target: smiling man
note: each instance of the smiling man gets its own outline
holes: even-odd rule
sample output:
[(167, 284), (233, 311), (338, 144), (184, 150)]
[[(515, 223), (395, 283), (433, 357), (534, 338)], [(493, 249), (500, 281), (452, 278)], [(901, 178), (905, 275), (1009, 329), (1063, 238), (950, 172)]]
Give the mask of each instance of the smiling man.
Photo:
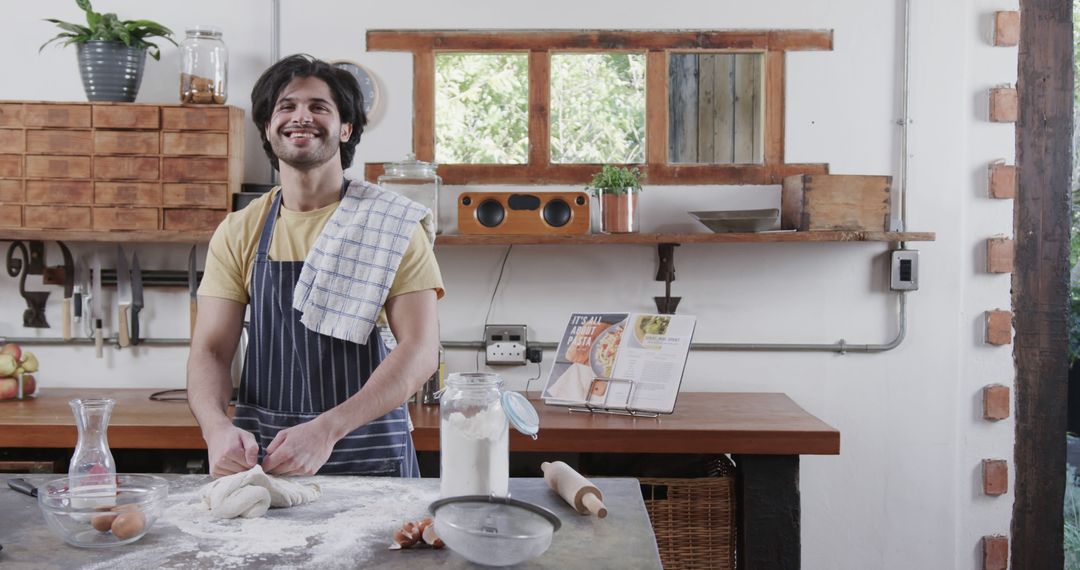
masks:
[[(224, 220), (212, 237), (198, 299), (199, 310), (188, 362), (188, 398), (208, 447), (211, 475), (220, 476), (247, 470), (260, 461), (264, 471), (279, 475), (340, 473), (419, 477), (405, 402), (433, 372), (438, 360), (438, 328), (436, 301), (443, 293), (442, 279), (430, 244), (430, 212), (405, 198), (364, 182), (344, 179), (366, 123), (360, 89), (352, 75), (304, 54), (280, 60), (262, 75), (252, 90), (252, 115), (272, 165), (280, 171), (281, 185)], [(229, 372), (246, 311), (250, 307), (249, 341), (234, 419), (226, 416), (232, 388)], [(389, 355), (374, 324), (384, 315), (398, 344)]]

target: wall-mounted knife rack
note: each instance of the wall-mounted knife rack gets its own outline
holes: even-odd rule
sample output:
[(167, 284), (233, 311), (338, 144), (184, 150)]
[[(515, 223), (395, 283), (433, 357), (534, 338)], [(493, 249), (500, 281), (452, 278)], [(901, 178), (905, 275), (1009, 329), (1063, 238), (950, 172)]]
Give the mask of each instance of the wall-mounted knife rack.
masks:
[[(144, 270), (140, 271), (142, 278), (143, 287), (185, 287), (189, 285), (187, 271), (177, 270)], [(64, 285), (65, 271), (62, 266), (45, 268), (42, 283), (48, 285)], [(101, 286), (115, 286), (117, 281), (115, 269), (102, 269)], [(203, 271), (196, 271), (196, 285), (201, 282)], [(86, 272), (92, 276), (93, 270), (87, 267)]]

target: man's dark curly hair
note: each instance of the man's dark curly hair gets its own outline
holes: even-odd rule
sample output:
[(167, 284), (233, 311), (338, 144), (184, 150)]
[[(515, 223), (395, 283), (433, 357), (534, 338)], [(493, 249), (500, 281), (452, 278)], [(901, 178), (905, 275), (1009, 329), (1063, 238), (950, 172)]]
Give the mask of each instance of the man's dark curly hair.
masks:
[(316, 77), (327, 84), (340, 114), (341, 122), (353, 125), (350, 139), (340, 144), (341, 165), (343, 169), (350, 166), (367, 121), (363, 106), (363, 96), (356, 78), (348, 72), (306, 54), (295, 54), (281, 59), (265, 71), (252, 88), (252, 118), (259, 132), (263, 148), (275, 170), (279, 170), (279, 162), (266, 135), (266, 128), (270, 121), (278, 98), (285, 87), (294, 79), (300, 77)]

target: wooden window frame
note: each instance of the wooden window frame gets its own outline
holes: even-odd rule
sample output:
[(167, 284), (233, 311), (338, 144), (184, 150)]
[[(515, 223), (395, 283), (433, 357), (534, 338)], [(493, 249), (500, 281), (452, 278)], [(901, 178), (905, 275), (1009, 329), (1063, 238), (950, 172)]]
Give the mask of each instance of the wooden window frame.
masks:
[[(440, 164), (439, 173), (446, 185), (516, 184), (521, 185), (563, 184), (585, 184), (602, 165), (552, 163), (550, 159), (550, 56), (552, 52), (646, 52), (646, 163), (638, 165), (649, 185), (740, 184), (754, 185), (779, 184), (788, 174), (828, 174), (828, 163), (794, 164), (784, 163), (784, 131), (785, 55), (787, 51), (832, 50), (832, 30), (651, 31), (592, 30), (582, 31), (501, 30), (497, 31), (401, 30), (369, 30), (366, 36), (367, 51), (405, 51), (413, 54), (413, 150), (418, 160), (433, 161), (435, 148), (435, 54), (443, 52), (527, 52), (529, 59), (529, 143), (527, 164)], [(696, 52), (708, 53), (725, 52), (758, 52), (765, 56), (763, 162), (748, 164), (697, 164), (668, 162), (668, 64), (670, 52)], [(384, 171), (384, 163), (367, 163), (364, 178), (375, 181)]]

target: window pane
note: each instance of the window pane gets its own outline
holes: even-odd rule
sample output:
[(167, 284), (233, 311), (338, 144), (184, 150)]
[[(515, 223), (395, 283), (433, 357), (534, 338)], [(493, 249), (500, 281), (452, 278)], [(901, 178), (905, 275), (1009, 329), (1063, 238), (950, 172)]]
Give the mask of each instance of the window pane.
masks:
[(763, 55), (754, 53), (671, 53), (669, 60), (669, 117), (668, 160), (672, 163), (706, 163), (717, 164), (762, 163), (763, 117), (762, 77)]
[(448, 53), (435, 56), (435, 160), (440, 163), (523, 164), (527, 162), (528, 136), (528, 60), (526, 54), (482, 54)]
[(645, 54), (552, 54), (551, 59), (551, 93), (550, 150), (552, 163), (644, 163), (645, 117)]

